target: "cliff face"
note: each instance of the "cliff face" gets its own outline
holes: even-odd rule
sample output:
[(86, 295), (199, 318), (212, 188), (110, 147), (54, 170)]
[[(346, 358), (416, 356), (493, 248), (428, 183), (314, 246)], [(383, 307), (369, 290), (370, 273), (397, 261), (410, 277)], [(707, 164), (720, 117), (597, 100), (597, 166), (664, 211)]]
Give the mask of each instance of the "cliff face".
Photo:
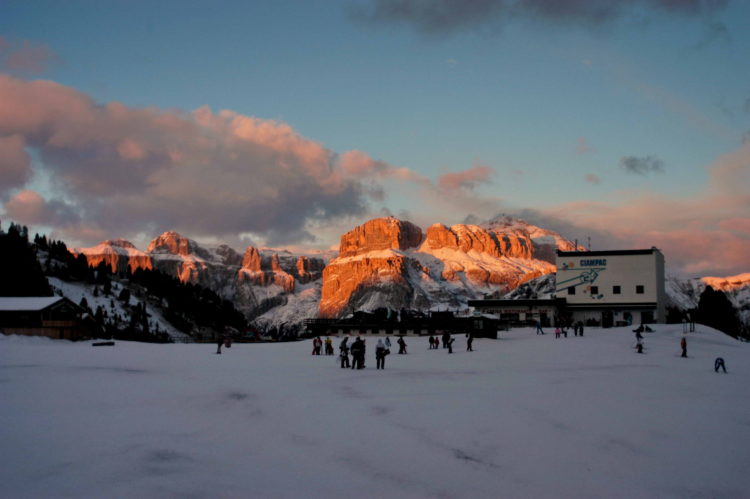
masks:
[(357, 255), (373, 251), (392, 249), (403, 250), (419, 245), (422, 240), (422, 232), (420, 228), (409, 222), (402, 221), (392, 217), (371, 220), (347, 233), (341, 237), (339, 257), (343, 258)]
[(461, 308), (470, 299), (506, 293), (528, 280), (554, 272), (554, 249), (573, 249), (574, 245), (557, 234), (512, 218), (497, 219), (486, 225), (459, 224), (449, 227), (439, 223), (429, 227), (425, 234), (417, 225), (388, 217), (371, 220), (343, 235), (338, 256), (327, 263), (324, 258), (308, 255), (296, 255), (284, 250), (261, 249), (250, 246), (241, 255), (228, 246), (204, 246), (175, 232), (165, 232), (150, 242), (147, 253), (139, 251), (129, 242), (120, 240), (106, 241), (99, 246), (75, 251), (85, 254), (91, 266), (103, 261), (115, 270), (157, 269), (182, 280), (211, 288), (251, 318), (269, 325), (298, 323), (317, 314), (323, 317), (343, 316), (357, 310), (371, 310), (382, 307), (428, 310), (438, 308)]
[(117, 239), (113, 240), (107, 240), (102, 242), (94, 248), (82, 249), (70, 249), (71, 253), (76, 256), (83, 253), (90, 267), (96, 267), (103, 262), (114, 272), (121, 272), (134, 271), (138, 269), (152, 269), (153, 265), (150, 255), (136, 249), (134, 245), (128, 241), (123, 239)]
[(505, 292), (532, 278), (554, 272), (554, 264), (534, 258), (534, 243), (527, 230), (494, 230), (490, 228), (463, 224), (447, 227), (440, 223), (429, 227), (424, 237), (419, 228), (410, 223), (391, 218), (372, 220), (342, 236), (339, 256), (330, 261), (323, 274), (320, 308), (320, 316), (325, 317), (341, 316), (362, 308), (369, 309), (383, 306), (393, 308), (429, 308), (437, 304), (452, 307), (460, 306), (470, 299), (500, 291)]

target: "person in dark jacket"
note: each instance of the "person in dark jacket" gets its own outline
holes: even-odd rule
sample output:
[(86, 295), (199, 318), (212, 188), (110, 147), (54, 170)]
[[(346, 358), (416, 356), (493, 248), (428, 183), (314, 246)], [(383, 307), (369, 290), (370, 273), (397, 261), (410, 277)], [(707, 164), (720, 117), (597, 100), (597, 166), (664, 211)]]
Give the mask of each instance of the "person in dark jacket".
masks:
[(351, 347), (352, 361), (352, 369), (364, 369), (365, 343), (358, 337), (353, 343)]
[(722, 369), (724, 373), (727, 373), (726, 369), (724, 359), (720, 357), (717, 357), (715, 361), (715, 372), (718, 372), (720, 368)]
[(339, 348), (340, 352), (341, 368), (350, 368), (349, 355), (348, 357), (349, 349), (347, 343), (349, 337), (345, 337), (340, 344)]
[(448, 348), (448, 342), (450, 338), (450, 334), (448, 332), (444, 332), (442, 336), (442, 344), (443, 348)]
[(472, 345), (474, 337), (473, 333), (471, 331), (466, 333), (467, 341), (467, 351), (473, 351)]
[(398, 354), (405, 354), (407, 353), (406, 348), (406, 344), (403, 338), (404, 337), (399, 337), (398, 341), (397, 342), (399, 346), (399, 349)]
[(452, 345), (455, 340), (456, 339), (449, 336), (449, 338), (447, 342), (448, 353), (451, 354), (453, 353)]
[(376, 358), (376, 369), (384, 369), (384, 363), (388, 350), (385, 345), (381, 339), (379, 339), (376, 348), (375, 352)]
[(685, 337), (683, 336), (680, 342), (680, 344), (682, 351), (681, 357), (686, 358), (687, 356), (687, 342)]

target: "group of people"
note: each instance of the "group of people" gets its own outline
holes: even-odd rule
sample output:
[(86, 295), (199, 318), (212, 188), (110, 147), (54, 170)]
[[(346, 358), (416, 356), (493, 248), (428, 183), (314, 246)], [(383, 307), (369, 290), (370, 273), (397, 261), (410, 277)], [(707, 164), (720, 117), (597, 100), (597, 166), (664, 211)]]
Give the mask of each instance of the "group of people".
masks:
[[(365, 340), (358, 336), (349, 347), (348, 343), (349, 337), (345, 335), (339, 346), (339, 355), (341, 368), (361, 369), (365, 369), (365, 359), (366, 347)], [(385, 362), (385, 358), (390, 352), (390, 339), (386, 338), (385, 342), (379, 338), (375, 349), (376, 359), (376, 369), (384, 369)], [(352, 360), (350, 364), (349, 357), (351, 353)], [(401, 337), (399, 341), (404, 341)]]
[(313, 338), (313, 346), (312, 355), (321, 355), (321, 350), (324, 344), (325, 346), (325, 355), (334, 355), (333, 343), (330, 337), (327, 337), (324, 342), (320, 337)]
[[(341, 368), (361, 369), (365, 369), (365, 356), (366, 348), (365, 339), (358, 337), (349, 345), (350, 336), (345, 336), (339, 344), (339, 356)], [(375, 349), (376, 365), (377, 369), (385, 369), (385, 357), (390, 354), (391, 342), (390, 338), (386, 337), (385, 339), (378, 339)], [(455, 340), (449, 333), (442, 334), (443, 348), (448, 349), (448, 353), (453, 353), (453, 344)], [(407, 354), (407, 344), (402, 336), (396, 341), (399, 347), (398, 354)], [(313, 338), (313, 355), (320, 355), (320, 351), (322, 342), (319, 337)], [(438, 337), (430, 336), (428, 341), (431, 349), (438, 349), (441, 341)], [(472, 345), (474, 337), (472, 333), (467, 333), (467, 351), (473, 351)], [(328, 345), (331, 340), (328, 337), (325, 341), (326, 349), (326, 354), (328, 354)], [(351, 354), (351, 363), (349, 358)]]
[[(428, 340), (429, 344), (429, 349), (439, 349), (442, 340), (442, 346), (444, 349), (448, 349), (448, 353), (453, 353), (453, 344), (455, 340), (450, 333), (444, 332), (440, 338), (431, 335)], [(466, 332), (467, 344), (467, 351), (473, 351), (473, 344), (474, 336), (472, 332)]]

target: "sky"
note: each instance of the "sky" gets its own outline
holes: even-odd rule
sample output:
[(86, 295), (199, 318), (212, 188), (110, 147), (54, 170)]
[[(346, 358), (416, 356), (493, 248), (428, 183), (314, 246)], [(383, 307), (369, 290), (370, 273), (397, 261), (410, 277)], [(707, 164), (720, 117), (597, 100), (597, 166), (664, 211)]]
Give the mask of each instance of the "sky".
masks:
[(671, 273), (687, 276), (725, 276), (750, 271), (750, 7), (750, 2), (723, 0), (460, 0), (194, 1), (41, 1), (0, 0), (0, 221), (21, 223), (75, 246), (91, 246), (105, 239), (126, 238), (142, 248), (162, 231), (173, 230), (202, 242), (226, 242), (241, 251), (248, 245), (322, 249), (337, 245), (340, 235), (371, 218), (392, 215), (422, 226), (486, 221), (500, 214), (514, 215), (600, 249), (661, 248)]

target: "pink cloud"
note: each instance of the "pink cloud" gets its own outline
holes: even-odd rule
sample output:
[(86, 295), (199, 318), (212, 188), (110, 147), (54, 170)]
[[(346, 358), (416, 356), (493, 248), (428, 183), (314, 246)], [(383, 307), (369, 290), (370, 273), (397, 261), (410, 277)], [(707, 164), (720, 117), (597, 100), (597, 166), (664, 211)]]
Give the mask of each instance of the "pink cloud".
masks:
[(738, 150), (720, 157), (708, 167), (710, 182), (703, 192), (689, 196), (670, 196), (647, 192), (616, 192), (606, 201), (579, 201), (562, 204), (550, 211), (567, 220), (575, 220), (578, 227), (587, 227), (602, 234), (609, 234), (608, 244), (618, 244), (626, 248), (657, 246), (665, 252), (668, 262), (673, 268), (689, 273), (711, 272), (726, 275), (746, 272), (750, 267), (750, 145), (745, 145)]
[(493, 173), (492, 168), (482, 165), (477, 165), (469, 169), (461, 172), (453, 172), (444, 174), (439, 177), (437, 181), (439, 187), (449, 191), (463, 189), (471, 190), (481, 183), (490, 183), (490, 177)]
[(24, 185), (31, 175), (30, 162), (29, 156), (25, 150), (25, 143), (24, 139), (21, 135), (16, 134), (7, 136), (0, 136), (0, 197), (10, 189)]
[(27, 74), (36, 74), (43, 73), (49, 65), (58, 60), (58, 55), (46, 45), (32, 42), (28, 40), (22, 40), (18, 41), (0, 37), (0, 68), (10, 71), (15, 71)]
[(593, 151), (593, 149), (588, 143), (586, 137), (578, 137), (575, 151), (577, 155), (585, 155)]
[(586, 182), (596, 185), (599, 185), (601, 182), (601, 178), (598, 176), (594, 174), (586, 174), (585, 177)]

